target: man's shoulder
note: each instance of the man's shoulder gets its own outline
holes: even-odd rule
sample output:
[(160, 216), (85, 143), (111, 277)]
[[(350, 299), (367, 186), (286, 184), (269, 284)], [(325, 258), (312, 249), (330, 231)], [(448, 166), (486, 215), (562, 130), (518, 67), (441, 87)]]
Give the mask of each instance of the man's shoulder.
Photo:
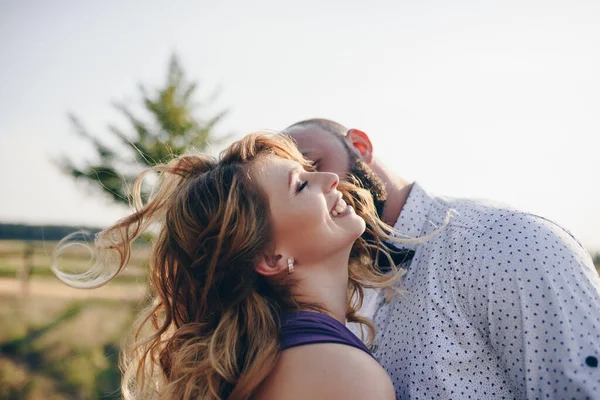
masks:
[(578, 251), (582, 246), (574, 236), (566, 229), (552, 220), (534, 213), (518, 209), (507, 204), (485, 199), (452, 198), (446, 197), (434, 197), (430, 220), (436, 225), (443, 224), (443, 220), (450, 210), (451, 217), (445, 229), (447, 236), (459, 237), (466, 234), (473, 245), (487, 241), (495, 241), (507, 246), (511, 242), (530, 243), (534, 244), (540, 239), (560, 242)]
[[(574, 235), (568, 230), (554, 221), (545, 217), (535, 214), (518, 211), (504, 215), (500, 218), (483, 233), (481, 242), (489, 245), (500, 244), (504, 247), (511, 249), (515, 248), (520, 249), (527, 254), (535, 252), (553, 255), (560, 249), (586, 257), (587, 253), (582, 245)], [(512, 251), (507, 254), (513, 254)]]
[(432, 222), (436, 224), (441, 224), (448, 215), (451, 215), (447, 226), (451, 229), (467, 229), (482, 233), (488, 230), (502, 221), (508, 221), (512, 223), (512, 220), (518, 218), (518, 215), (527, 214), (526, 212), (517, 209), (508, 204), (487, 199), (467, 198), (445, 197), (440, 196), (438, 197), (433, 197), (431, 215)]
[(427, 191), (416, 182), (415, 183), (394, 227), (400, 233), (410, 237), (426, 236), (444, 225), (444, 230), (437, 237), (437, 241), (443, 241), (445, 236), (468, 230), (472, 234), (483, 233), (500, 221), (522, 211), (504, 203), (487, 199), (473, 198), (464, 198), (435, 195)]

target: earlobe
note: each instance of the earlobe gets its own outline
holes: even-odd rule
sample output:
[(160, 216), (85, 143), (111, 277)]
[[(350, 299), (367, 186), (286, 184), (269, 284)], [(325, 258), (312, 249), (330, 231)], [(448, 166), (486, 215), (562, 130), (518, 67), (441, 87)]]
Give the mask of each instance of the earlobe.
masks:
[(372, 144), (367, 134), (357, 129), (350, 129), (347, 134), (348, 139), (351, 141), (352, 145), (359, 153), (362, 159), (368, 164), (370, 164), (372, 160), (372, 155), (373, 151)]
[(259, 259), (254, 268), (256, 272), (263, 276), (270, 277), (278, 275), (288, 270), (288, 265), (287, 260), (280, 255), (273, 256), (269, 256), (265, 255)]

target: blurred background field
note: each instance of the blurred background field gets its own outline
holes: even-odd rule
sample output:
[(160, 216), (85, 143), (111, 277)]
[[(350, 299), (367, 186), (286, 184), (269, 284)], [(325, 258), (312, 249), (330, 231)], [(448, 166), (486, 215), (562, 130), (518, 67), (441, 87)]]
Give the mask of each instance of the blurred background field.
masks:
[[(118, 367), (118, 354), (122, 339), (126, 337), (136, 312), (143, 303), (145, 293), (146, 265), (148, 246), (135, 246), (131, 262), (123, 274), (108, 285), (94, 290), (79, 290), (68, 287), (51, 274), (49, 267), (51, 253), (57, 242), (0, 241), (0, 399), (120, 399), (120, 373)], [(75, 248), (64, 255), (64, 267), (75, 271), (86, 266), (90, 256), (85, 249)], [(26, 278), (22, 272), (29, 262), (32, 266), (30, 275)]]

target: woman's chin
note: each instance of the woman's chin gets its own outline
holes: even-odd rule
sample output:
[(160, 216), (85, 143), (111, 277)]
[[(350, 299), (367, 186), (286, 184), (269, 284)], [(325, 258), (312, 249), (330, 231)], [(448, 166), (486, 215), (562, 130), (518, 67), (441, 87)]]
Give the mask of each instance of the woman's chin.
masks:
[(353, 219), (353, 226), (355, 226), (355, 230), (352, 231), (355, 233), (355, 240), (357, 239), (365, 232), (366, 228), (366, 224), (363, 218), (359, 217), (358, 215), (354, 214), (353, 216), (349, 217)]

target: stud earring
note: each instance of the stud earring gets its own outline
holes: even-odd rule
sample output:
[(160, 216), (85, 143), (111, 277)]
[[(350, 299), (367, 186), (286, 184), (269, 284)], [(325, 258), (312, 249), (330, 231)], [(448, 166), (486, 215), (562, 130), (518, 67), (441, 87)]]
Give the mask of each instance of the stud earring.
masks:
[(293, 273), (295, 269), (293, 264), (293, 260), (292, 259), (288, 259), (287, 261), (288, 265), (288, 274), (292, 274)]

